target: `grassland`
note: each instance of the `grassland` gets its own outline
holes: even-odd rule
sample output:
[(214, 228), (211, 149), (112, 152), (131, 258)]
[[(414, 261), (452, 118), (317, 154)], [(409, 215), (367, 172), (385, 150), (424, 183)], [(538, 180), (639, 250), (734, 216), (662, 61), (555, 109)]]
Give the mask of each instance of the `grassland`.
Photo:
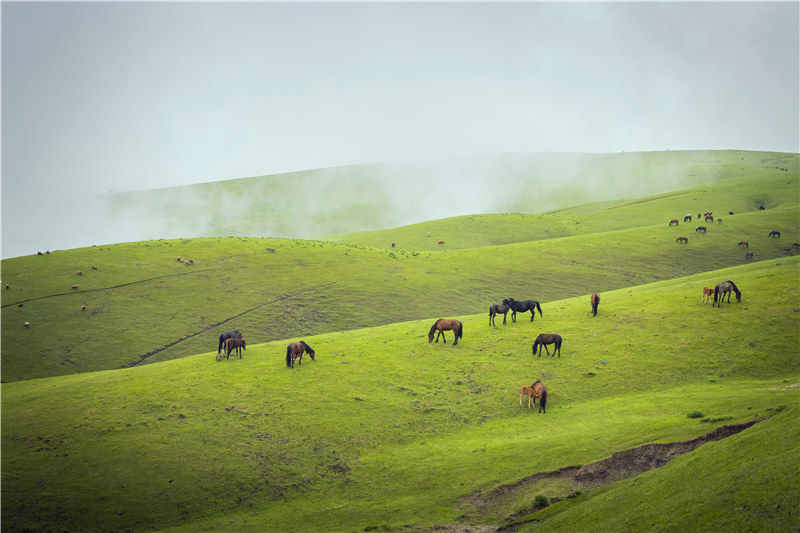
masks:
[[(451, 228), (446, 240), (455, 247), (484, 244), (506, 224), (509, 234), (537, 240), (457, 250), (385, 250), (352, 244), (284, 239), (232, 238), (166, 240), (107, 245), (57, 252), (48, 256), (28, 256), (3, 261), (3, 281), (11, 287), (3, 292), (2, 327), (3, 381), (9, 381), (114, 368), (186, 356), (211, 349), (220, 333), (234, 328), (246, 332), (249, 343), (392, 323), (424, 316), (476, 313), (507, 296), (547, 302), (596, 290), (604, 291), (744, 263), (744, 250), (735, 244), (748, 239), (756, 261), (796, 254), (790, 243), (800, 240), (798, 178), (789, 179), (784, 171), (776, 169), (772, 176), (751, 180), (740, 177), (684, 192), (611, 205), (592, 205), (543, 216), (492, 215), (432, 223)], [(710, 225), (707, 234), (694, 233), (695, 223), (669, 227), (666, 222), (689, 211), (736, 212)], [(783, 232), (781, 240), (766, 237), (773, 228)], [(195, 260), (193, 267), (175, 261), (178, 256)], [(678, 235), (689, 236), (688, 246), (675, 244)], [(587, 228), (585, 234), (564, 228)], [(536, 238), (551, 230), (551, 239)], [(763, 202), (767, 210), (754, 209)]]
[[(463, 504), (463, 497), (534, 473), (590, 462), (646, 442), (684, 440), (723, 424), (785, 411), (706, 451), (702, 449), (641, 481), (609, 486), (546, 512), (564, 523), (601, 524), (602, 508), (618, 508), (616, 497), (645, 488), (675, 501), (630, 508), (626, 524), (644, 515), (664, 521), (658, 510), (687, 501), (673, 496), (681, 490), (715, 495), (713, 484), (736, 477), (691, 477), (725, 466), (747, 479), (757, 464), (788, 473), (775, 483), (761, 484), (756, 498), (749, 483), (731, 484), (726, 492), (739, 514), (735, 521), (684, 502), (683, 519), (690, 523), (693, 513), (704, 518), (704, 525), (758, 524), (767, 529), (781, 529), (798, 516), (795, 444), (796, 427), (800, 329), (798, 259), (793, 256), (603, 293), (599, 316), (591, 319), (585, 295), (549, 303), (545, 317), (491, 328), (486, 314), (463, 316), (465, 335), (459, 346), (429, 344), (425, 338), (431, 319), (304, 337), (317, 350), (317, 358), (289, 371), (283, 362), (284, 341), (250, 346), (242, 360), (216, 363), (212, 352), (140, 367), (2, 384), (3, 522), (9, 529), (146, 529), (361, 530), (372, 527), (428, 526), (464, 521), (495, 524), (530, 504), (533, 492), (483, 515)], [(743, 291), (743, 300), (714, 309), (700, 303), (699, 287), (732, 278)], [(518, 386), (542, 378), (551, 389), (547, 415), (539, 415), (517, 405)], [(562, 358), (533, 357), (529, 350), (533, 337), (542, 331), (559, 332), (565, 339)], [(717, 422), (700, 422), (685, 415), (696, 409)], [(543, 487), (546, 496), (563, 496), (569, 487)], [(649, 478), (659, 475), (674, 485), (668, 490)], [(784, 436), (764, 445), (771, 434)]]

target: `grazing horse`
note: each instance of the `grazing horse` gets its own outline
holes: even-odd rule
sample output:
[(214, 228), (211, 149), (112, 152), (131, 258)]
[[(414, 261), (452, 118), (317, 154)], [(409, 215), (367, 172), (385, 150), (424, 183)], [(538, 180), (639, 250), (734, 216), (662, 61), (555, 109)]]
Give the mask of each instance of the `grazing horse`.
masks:
[(722, 223), (722, 219), (720, 218), (718, 218), (717, 221), (718, 223)]
[(780, 235), (780, 231), (774, 230), (769, 233), (769, 237), (775, 237), (780, 238), (781, 234)]
[(287, 367), (293, 368), (296, 360), (300, 365), (304, 353), (308, 353), (311, 359), (315, 361), (315, 352), (306, 342), (301, 340), (302, 341), (291, 343), (287, 346), (286, 359)]
[(671, 227), (673, 225), (679, 225), (679, 220), (677, 219), (672, 219), (671, 221), (670, 219), (669, 226)]
[(79, 286), (77, 285), (73, 285), (71, 288), (71, 289), (76, 290), (80, 289), (79, 288)]
[(463, 337), (463, 325), (460, 321), (453, 319), (438, 319), (431, 328), (428, 336), (430, 344), (434, 339), (434, 334), (436, 331), (436, 342), (438, 343), (440, 334), (444, 342), (446, 345), (446, 338), (444, 334), (444, 330), (452, 330), (454, 333), (454, 339), (453, 346), (457, 345), (458, 339)]
[(747, 251), (745, 257), (746, 260), (751, 259), (753, 258), (754, 254), (752, 251)]
[(704, 218), (704, 221), (713, 221), (714, 219), (712, 215), (710, 214), (706, 214)]
[(238, 331), (231, 331), (221, 334), (219, 337), (218, 353), (222, 352), (223, 345), (227, 339), (234, 338), (242, 338), (242, 334)]
[(436, 243), (440, 246), (444, 246), (445, 245), (445, 241), (438, 241), (438, 243)]
[(701, 301), (701, 303), (707, 303), (711, 301), (711, 297), (714, 293), (714, 290), (706, 286), (706, 287), (703, 288), (703, 293)]
[(758, 206), (758, 210), (765, 210), (765, 207), (763, 206)]
[(592, 309), (592, 316), (596, 316), (597, 315), (597, 311), (600, 301), (600, 297), (598, 293), (594, 291), (590, 297), (590, 301)]
[[(727, 280), (727, 281), (719, 283), (715, 286), (714, 293), (714, 299), (712, 306), (716, 305), (720, 307), (726, 293), (728, 296), (728, 303), (730, 303), (730, 292), (733, 291), (736, 295), (737, 302), (741, 302), (741, 292), (731, 280)], [(717, 301), (719, 296), (719, 302)]]
[(738, 244), (739, 247), (743, 246), (747, 248), (749, 248), (749, 242), (747, 241), (740, 241)]
[(691, 221), (692, 219), (692, 215), (690, 214), (686, 214), (684, 217), (684, 222)]
[(506, 324), (507, 313), (508, 313), (510, 309), (507, 305), (499, 304), (492, 304), (489, 309), (489, 321), (490, 325), (495, 326), (495, 316), (498, 314), (503, 314), (503, 324)]
[(677, 243), (682, 243), (687, 244), (688, 242), (688, 238), (684, 237), (678, 237), (676, 240)]
[(83, 275), (83, 271), (81, 270), (80, 270), (76, 272), (76, 275), (80, 275), (81, 277)]
[(703, 226), (698, 226), (695, 231), (697, 232), (701, 232), (701, 231), (705, 233), (707, 230), (707, 228)]
[[(246, 341), (240, 336), (238, 337), (232, 337), (225, 340), (225, 357), (228, 362), (229, 360), (229, 356), (231, 352), (238, 354), (240, 360), (242, 358), (241, 354), (242, 350), (246, 350)], [(218, 352), (216, 359), (217, 361), (221, 361), (222, 357), (222, 353)]]
[(523, 386), (520, 390), (520, 406), (522, 406), (522, 400), (525, 395), (528, 395), (528, 408), (530, 409), (532, 399), (533, 402), (533, 406), (536, 407), (536, 398), (539, 398), (540, 402), (540, 407), (539, 412), (546, 414), (546, 406), (548, 389), (539, 379), (530, 386), (531, 387)]
[(796, 248), (800, 248), (800, 243), (796, 242), (795, 244), (794, 242), (792, 246)]
[(396, 243), (393, 242), (391, 245), (391, 248), (394, 249), (396, 247)]
[(516, 316), (517, 312), (524, 312), (531, 311), (531, 323), (534, 319), (535, 315), (535, 309), (539, 311), (541, 318), (542, 314), (540, 305), (538, 301), (529, 300), (525, 301), (517, 301), (513, 298), (503, 299), (502, 304), (508, 306), (512, 312), (512, 322), (516, 322)]
[(727, 213), (730, 215), (734, 215), (734, 212), (730, 211)]
[(554, 354), (550, 357), (554, 357), (557, 350), (560, 359), (560, 350), (562, 342), (561, 336), (557, 334), (540, 334), (535, 341), (532, 348), (534, 354), (536, 354), (538, 346), (539, 358), (543, 347), (549, 356), (550, 354), (547, 345), (554, 344)]

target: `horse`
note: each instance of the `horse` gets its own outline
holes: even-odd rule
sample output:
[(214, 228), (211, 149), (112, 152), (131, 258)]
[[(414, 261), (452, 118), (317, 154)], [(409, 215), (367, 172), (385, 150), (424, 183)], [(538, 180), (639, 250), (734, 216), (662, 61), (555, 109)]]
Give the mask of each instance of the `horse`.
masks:
[(684, 217), (684, 222), (690, 222), (692, 219), (692, 215), (690, 214), (686, 214)]
[(681, 243), (687, 244), (688, 242), (688, 238), (684, 237), (678, 237), (676, 240), (677, 243), (683, 242)]
[(530, 410), (531, 400), (533, 401), (533, 406), (536, 407), (536, 399), (540, 398), (540, 407), (539, 412), (546, 414), (547, 391), (547, 387), (543, 385), (541, 381), (537, 379), (530, 387), (524, 386), (520, 388), (520, 406), (522, 406), (522, 400), (525, 395), (528, 395), (528, 407)]
[(701, 301), (701, 303), (706, 303), (710, 301), (711, 301), (711, 297), (714, 293), (714, 290), (706, 286), (705, 288), (704, 286), (702, 293), (703, 293)]
[(671, 227), (673, 225), (679, 225), (679, 220), (677, 219), (672, 219), (671, 221), (670, 219), (669, 226)]
[(713, 221), (714, 219), (712, 215), (710, 214), (708, 214), (704, 216), (704, 221)]
[[(240, 336), (238, 337), (232, 337), (225, 340), (225, 357), (229, 362), (229, 356), (231, 352), (238, 354), (240, 360), (242, 358), (241, 354), (242, 350), (246, 350), (246, 341)], [(217, 361), (221, 361), (222, 357), (222, 353), (219, 351), (216, 357)]]
[(440, 334), (444, 342), (446, 345), (446, 338), (444, 334), (444, 330), (452, 330), (454, 333), (454, 339), (453, 346), (457, 345), (458, 339), (463, 337), (463, 325), (460, 321), (453, 319), (438, 319), (431, 328), (428, 336), (430, 344), (434, 339), (434, 332), (436, 332), (436, 342), (438, 343)]
[(730, 215), (734, 215), (734, 212), (730, 211), (727, 213)]
[(73, 290), (78, 290), (79, 288), (79, 286), (77, 285), (72, 285), (71, 288)]
[(769, 233), (769, 237), (775, 237), (780, 238), (781, 234), (780, 235), (780, 231), (774, 230)]
[(722, 223), (722, 219), (720, 218), (718, 218), (717, 221), (717, 223)]
[(792, 246), (796, 248), (800, 248), (800, 243), (796, 242), (795, 244), (794, 242)]
[(286, 357), (286, 363), (287, 367), (294, 368), (294, 361), (298, 361), (298, 364), (301, 364), (302, 358), (304, 353), (308, 353), (312, 360), (315, 361), (315, 352), (306, 342), (301, 340), (302, 341), (291, 343), (287, 346)]
[[(741, 292), (731, 280), (727, 280), (727, 281), (719, 283), (715, 286), (714, 293), (714, 300), (712, 304), (712, 308), (716, 303), (717, 307), (721, 307), (721, 302), (724, 298), (724, 296), (727, 292), (728, 298), (728, 303), (730, 303), (730, 293), (731, 291), (735, 292), (737, 302), (741, 302)], [(719, 298), (719, 304), (718, 301), (718, 296)]]
[(598, 293), (594, 291), (590, 297), (590, 301), (592, 309), (592, 315), (596, 317), (597, 311), (597, 309), (600, 302), (600, 297)]
[(550, 354), (547, 345), (551, 344), (555, 344), (554, 349), (554, 354), (550, 357), (554, 357), (557, 351), (560, 359), (560, 350), (562, 342), (562, 338), (557, 334), (540, 334), (535, 341), (532, 348), (534, 354), (536, 354), (538, 346), (539, 352), (539, 358), (541, 355), (541, 350), (543, 347), (549, 356)]
[(763, 210), (761, 211), (765, 210), (765, 207), (764, 206), (758, 206), (758, 210)]
[(76, 275), (82, 276), (83, 275), (83, 271), (81, 270), (80, 270), (76, 272)]
[(538, 301), (529, 300), (525, 301), (517, 301), (513, 298), (503, 299), (502, 304), (508, 306), (512, 312), (512, 322), (516, 322), (516, 316), (517, 312), (524, 312), (531, 311), (531, 323), (534, 319), (535, 315), (535, 309), (539, 311), (541, 318), (542, 314), (540, 305)]
[(740, 241), (738, 244), (739, 247), (743, 246), (747, 248), (749, 248), (749, 242), (747, 241)]
[(751, 259), (753, 258), (754, 254), (752, 251), (747, 251), (745, 257), (746, 260)]
[(702, 231), (703, 232), (705, 233), (707, 230), (707, 228), (703, 226), (698, 226), (695, 231), (698, 232)]
[(395, 249), (396, 245), (397, 244), (393, 242), (391, 245), (391, 248), (394, 249)]
[(503, 324), (507, 324), (506, 323), (507, 314), (510, 309), (507, 305), (499, 304), (492, 304), (489, 309), (489, 321), (490, 325), (495, 326), (495, 316), (498, 314), (503, 314)]
[(438, 241), (438, 243), (436, 243), (440, 246), (444, 246), (445, 245), (445, 241)]
[(226, 340), (232, 338), (242, 338), (242, 334), (238, 331), (231, 331), (221, 334), (219, 337), (218, 353), (222, 352), (223, 345)]

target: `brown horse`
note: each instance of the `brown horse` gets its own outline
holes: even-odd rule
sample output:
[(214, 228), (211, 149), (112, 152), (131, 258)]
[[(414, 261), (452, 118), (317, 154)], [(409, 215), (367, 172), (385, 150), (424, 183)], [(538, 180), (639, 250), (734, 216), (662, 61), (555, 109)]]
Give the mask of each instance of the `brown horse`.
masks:
[[(224, 341), (225, 347), (225, 355), (226, 361), (229, 361), (229, 356), (231, 352), (238, 354), (240, 360), (242, 358), (241, 354), (242, 350), (246, 350), (246, 343), (244, 339), (240, 337), (233, 337), (229, 338)], [(218, 352), (216, 359), (217, 361), (221, 361), (222, 357), (222, 352)]]
[(438, 241), (438, 243), (436, 243), (440, 246), (444, 246), (445, 245), (445, 241)]
[(540, 358), (542, 349), (543, 347), (549, 356), (550, 354), (547, 345), (554, 344), (554, 354), (550, 357), (554, 357), (557, 350), (560, 359), (560, 350), (562, 342), (561, 336), (557, 334), (540, 334), (535, 341), (532, 348), (533, 354), (537, 354), (537, 346), (538, 348)]
[(286, 359), (287, 367), (293, 368), (296, 360), (300, 365), (304, 353), (308, 353), (311, 359), (315, 361), (315, 352), (306, 342), (301, 340), (302, 341), (291, 343), (287, 346)]
[(679, 220), (677, 219), (673, 219), (669, 221), (669, 226), (676, 225), (676, 226), (679, 225)]
[(492, 304), (489, 309), (489, 324), (495, 327), (495, 316), (498, 314), (503, 314), (503, 324), (506, 324), (507, 313), (508, 313), (510, 309), (507, 305), (499, 304)]
[(739, 247), (743, 246), (747, 248), (749, 248), (749, 242), (747, 241), (740, 241), (738, 244)]
[(690, 222), (692, 219), (692, 215), (690, 214), (686, 214), (684, 217), (684, 222)]
[(593, 292), (590, 298), (590, 301), (592, 309), (592, 316), (596, 316), (599, 303), (600, 303), (600, 297), (598, 293), (597, 292)]
[(528, 395), (528, 408), (530, 409), (532, 399), (533, 402), (533, 406), (536, 407), (536, 398), (540, 398), (540, 407), (539, 412), (546, 414), (546, 406), (548, 390), (539, 379), (529, 387), (523, 386), (520, 390), (520, 406), (522, 406), (523, 396)]
[(446, 338), (444, 334), (444, 330), (452, 330), (454, 333), (454, 339), (453, 346), (457, 345), (458, 341), (463, 335), (463, 326), (460, 321), (453, 319), (439, 319), (434, 323), (429, 332), (428, 339), (429, 337), (429, 343), (434, 340), (434, 334), (436, 331), (436, 342), (438, 343), (440, 334), (445, 344), (446, 344)]
[(745, 259), (748, 260), (753, 258), (754, 257), (754, 253), (752, 251), (748, 251), (747, 253), (746, 251)]
[[(714, 299), (712, 306), (720, 307), (725, 294), (727, 293), (728, 297), (728, 303), (730, 303), (730, 294), (732, 290), (736, 295), (737, 302), (741, 302), (741, 292), (731, 280), (730, 280), (716, 284), (714, 291)], [(717, 301), (719, 296), (719, 302)]]
[(706, 214), (704, 218), (704, 221), (713, 221), (714, 219), (712, 215), (710, 214)]
[(711, 296), (714, 294), (714, 290), (706, 286), (706, 287), (703, 288), (703, 295), (701, 301), (701, 303), (706, 303), (710, 301), (711, 301)]
[(688, 238), (684, 237), (678, 237), (676, 240), (677, 243), (682, 243), (687, 244), (688, 242)]
[(701, 230), (704, 234), (707, 230), (708, 229), (704, 226), (698, 226), (695, 231), (697, 232), (701, 232)]

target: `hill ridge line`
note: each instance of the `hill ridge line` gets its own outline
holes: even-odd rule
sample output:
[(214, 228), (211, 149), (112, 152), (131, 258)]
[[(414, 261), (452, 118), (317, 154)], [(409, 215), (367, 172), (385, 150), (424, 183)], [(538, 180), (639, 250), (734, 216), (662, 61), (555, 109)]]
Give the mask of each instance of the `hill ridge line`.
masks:
[(328, 287), (336, 284), (338, 282), (331, 282), (329, 283), (308, 288), (298, 292), (285, 295), (273, 300), (266, 302), (216, 323), (196, 332), (140, 356), (140, 359), (126, 364), (121, 368), (128, 368), (137, 366), (150, 357), (167, 349), (179, 343), (211, 330), (225, 323), (270, 304), (303, 294), (310, 291)]

